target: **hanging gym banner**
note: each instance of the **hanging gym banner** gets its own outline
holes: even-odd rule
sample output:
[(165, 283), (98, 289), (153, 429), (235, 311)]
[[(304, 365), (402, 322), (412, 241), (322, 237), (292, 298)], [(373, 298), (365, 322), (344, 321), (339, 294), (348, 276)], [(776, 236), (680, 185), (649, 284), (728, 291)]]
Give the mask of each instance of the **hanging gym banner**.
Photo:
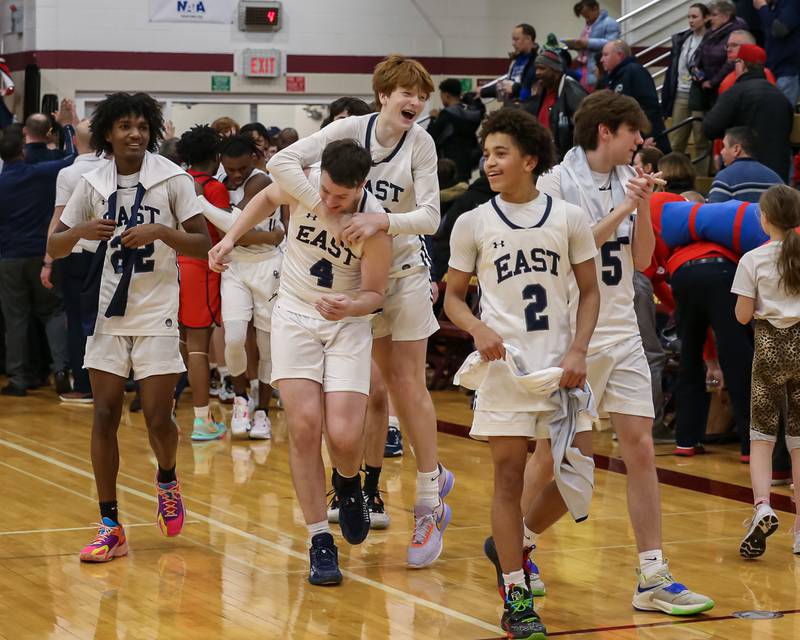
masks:
[(149, 22), (209, 23), (233, 23), (233, 0), (149, 0)]

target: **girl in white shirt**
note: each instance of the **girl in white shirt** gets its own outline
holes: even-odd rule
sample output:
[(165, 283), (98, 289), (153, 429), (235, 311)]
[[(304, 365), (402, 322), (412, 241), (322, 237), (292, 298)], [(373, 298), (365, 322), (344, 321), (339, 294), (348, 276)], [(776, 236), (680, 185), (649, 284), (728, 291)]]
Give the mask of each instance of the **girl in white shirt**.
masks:
[[(784, 185), (776, 185), (767, 190), (760, 199), (761, 225), (772, 241), (742, 256), (731, 289), (738, 297), (735, 311), (737, 320), (745, 325), (755, 318), (755, 351), (752, 373), (751, 414), (751, 449), (750, 468), (754, 499), (754, 513), (745, 536), (740, 545), (740, 554), (746, 558), (756, 558), (765, 552), (766, 538), (778, 528), (778, 518), (769, 503), (772, 453), (776, 441), (781, 413), (785, 407), (786, 444), (791, 454), (796, 501), (800, 500), (800, 236), (797, 229), (800, 224), (800, 193)], [(793, 552), (800, 555), (800, 517), (795, 519)]]

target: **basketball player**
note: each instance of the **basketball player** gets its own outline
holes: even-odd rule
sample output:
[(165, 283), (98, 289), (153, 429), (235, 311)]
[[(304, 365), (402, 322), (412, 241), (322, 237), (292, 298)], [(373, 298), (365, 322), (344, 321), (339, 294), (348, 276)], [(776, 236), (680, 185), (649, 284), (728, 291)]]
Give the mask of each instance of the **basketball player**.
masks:
[[(186, 362), (193, 400), (194, 420), (191, 439), (197, 441), (215, 440), (223, 437), (226, 431), (225, 424), (213, 420), (209, 406), (210, 377), (209, 352), (212, 329), (221, 323), (220, 274), (210, 270), (206, 260), (179, 255), (180, 291), (179, 320), (186, 347)], [(197, 125), (182, 135), (177, 146), (177, 151), (205, 198), (217, 206), (224, 208), (229, 206), (228, 192), (222, 184), (213, 177), (218, 169), (219, 163), (218, 150), (222, 137), (208, 125)], [(212, 245), (219, 241), (220, 233), (211, 223), (207, 223)]]
[[(415, 524), (407, 556), (408, 565), (415, 568), (427, 567), (438, 558), (442, 550), (442, 536), (452, 513), (443, 500), (452, 488), (455, 477), (438, 463), (436, 416), (425, 378), (427, 338), (439, 328), (432, 311), (428, 258), (420, 234), (434, 234), (440, 222), (436, 149), (430, 136), (415, 123), (434, 87), (430, 75), (417, 61), (394, 54), (376, 66), (372, 86), (380, 113), (341, 119), (279, 152), (267, 163), (270, 174), (283, 190), (317, 215), (324, 215), (324, 206), (317, 191), (304, 176), (303, 169), (318, 160), (330, 141), (353, 138), (362, 142), (373, 158), (366, 186), (387, 211), (354, 217), (342, 233), (342, 240), (356, 245), (381, 230), (393, 236), (393, 259), (389, 285), (381, 312), (375, 317), (373, 356), (390, 394), (401, 424), (410, 436), (417, 463), (417, 496), (414, 510)], [(379, 429), (379, 442), (385, 442), (387, 422), (385, 416), (367, 425), (367, 439)], [(372, 473), (376, 490), (378, 473)]]
[[(230, 267), (222, 275), (222, 314), (225, 331), (225, 355), (226, 365), (232, 377), (235, 395), (231, 420), (232, 436), (248, 436), (252, 439), (267, 439), (271, 437), (271, 423), (269, 417), (269, 402), (272, 396), (271, 388), (270, 321), (281, 269), (282, 254), (278, 247), (284, 236), (279, 208), (274, 214), (239, 239), (232, 253)], [(242, 210), (252, 198), (271, 182), (264, 172), (256, 168), (258, 160), (257, 147), (249, 135), (227, 137), (220, 150), (222, 167), (224, 171), (223, 183), (230, 192), (230, 200), (237, 210)], [(253, 320), (258, 348), (258, 407), (248, 394), (247, 359), (246, 349), (248, 325)], [(237, 216), (224, 213), (225, 230), (229, 229)], [(211, 211), (204, 203), (206, 214)]]
[[(649, 197), (625, 198), (629, 183), (638, 173), (629, 165), (636, 150), (643, 142), (640, 132), (649, 125), (636, 100), (608, 91), (599, 91), (585, 98), (575, 116), (575, 147), (567, 153), (562, 162), (538, 180), (537, 187), (542, 192), (581, 207), (588, 217), (599, 253), (596, 259), (601, 299), (599, 319), (589, 346), (587, 365), (588, 378), (601, 413), (608, 414), (619, 441), (620, 451), (627, 468), (628, 509), (639, 552), (638, 583), (632, 598), (635, 609), (650, 611), (658, 610), (673, 615), (690, 615), (711, 609), (715, 602), (706, 596), (692, 592), (672, 578), (662, 551), (660, 500), (652, 440), (653, 408), (649, 369), (645, 357), (633, 307), (633, 269), (645, 269), (650, 263), (655, 244), (649, 209)], [(523, 505), (528, 523), (557, 520), (565, 511), (552, 503), (541, 489), (548, 482), (552, 463), (547, 445), (538, 446), (527, 467), (526, 494), (534, 497), (529, 505)], [(532, 547), (540, 530), (526, 530), (526, 547)], [(653, 176), (648, 176), (646, 190), (652, 190)]]
[[(597, 251), (585, 214), (577, 207), (536, 191), (535, 179), (553, 165), (556, 155), (550, 134), (529, 114), (513, 108), (495, 111), (481, 126), (485, 162), (484, 169), (491, 187), (499, 195), (460, 217), (453, 228), (445, 304), (446, 315), (459, 327), (471, 334), (484, 360), (501, 362), (490, 367), (477, 395), (471, 437), (489, 441), (495, 473), (492, 513), (492, 533), (502, 571), (504, 608), (501, 625), (510, 638), (545, 638), (545, 629), (533, 607), (533, 596), (523, 570), (521, 512), (520, 504), (529, 438), (549, 438), (549, 418), (556, 407), (546, 395), (535, 396), (518, 384), (504, 363), (506, 344), (518, 348), (530, 373), (557, 366), (563, 368), (560, 387), (583, 387), (586, 375), (586, 353), (600, 306), (594, 259)], [(476, 318), (465, 301), (471, 276), (476, 271), (481, 292), (481, 318)], [(586, 455), (591, 455), (591, 418), (581, 413), (576, 443)], [(569, 289), (573, 273), (578, 288), (577, 321), (574, 339), (570, 328)]]
[(184, 508), (175, 468), (178, 434), (171, 416), (173, 394), (179, 374), (186, 370), (179, 350), (178, 321), (179, 290), (176, 253), (200, 258), (211, 244), (191, 177), (177, 165), (153, 153), (164, 132), (160, 105), (147, 94), (114, 93), (99, 103), (91, 121), (92, 145), (100, 152), (113, 154), (113, 160), (82, 177), (49, 241), (48, 253), (55, 258), (66, 256), (79, 240), (101, 240), (91, 269), (96, 285), (91, 296), (86, 290), (86, 312), (95, 307), (87, 325), (93, 332), (87, 340), (85, 366), (89, 371), (94, 400), (91, 454), (100, 505), (101, 523), (96, 538), (80, 552), (81, 561), (104, 562), (127, 553), (128, 545), (118, 512), (116, 487), (119, 459), (117, 437), (126, 380), (131, 369), (140, 387), (142, 406), (151, 446), (158, 463), (156, 482), (158, 498), (157, 523), (164, 536), (178, 536), (184, 523)]
[(338, 473), (334, 488), (340, 500), (340, 527), (346, 541), (359, 545), (368, 535), (370, 521), (364, 500), (359, 469), (363, 453), (364, 420), (366, 412), (372, 342), (370, 316), (383, 302), (391, 260), (391, 240), (385, 232), (374, 233), (366, 241), (343, 245), (340, 239), (346, 220), (342, 214), (355, 213), (354, 220), (368, 211), (382, 211), (380, 203), (363, 188), (372, 162), (369, 153), (354, 140), (341, 140), (330, 143), (323, 152), (317, 192), (326, 210), (316, 213), (282, 192), (274, 183), (257, 195), (219, 245), (209, 252), (210, 267), (224, 270), (234, 242), (242, 232), (266, 217), (283, 203), (290, 207), (287, 249), (276, 305), (272, 317), (273, 381), (278, 384), (289, 430), (291, 474), (308, 529), (311, 544), (309, 582), (319, 585), (340, 583), (342, 578), (338, 565), (338, 552), (331, 535), (326, 513), (324, 468), (321, 451), (324, 416), (327, 447)]

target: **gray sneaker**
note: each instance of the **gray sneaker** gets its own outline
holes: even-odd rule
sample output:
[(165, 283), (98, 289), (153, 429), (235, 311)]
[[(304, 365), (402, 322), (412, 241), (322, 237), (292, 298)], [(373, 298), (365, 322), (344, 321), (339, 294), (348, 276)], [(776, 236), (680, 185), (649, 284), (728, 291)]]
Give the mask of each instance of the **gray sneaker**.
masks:
[(704, 595), (692, 592), (684, 585), (675, 581), (671, 575), (666, 562), (663, 566), (650, 576), (644, 576), (637, 568), (638, 582), (637, 587), (634, 593), (632, 603), (635, 609), (645, 611), (660, 611), (674, 616), (694, 615), (712, 609), (715, 604), (712, 599)]
[(415, 524), (411, 542), (408, 548), (407, 559), (408, 566), (412, 568), (424, 568), (436, 561), (441, 553), (443, 546), (443, 533), (451, 517), (451, 511), (448, 505), (440, 501), (439, 506), (435, 509), (421, 505), (416, 505), (414, 510)]

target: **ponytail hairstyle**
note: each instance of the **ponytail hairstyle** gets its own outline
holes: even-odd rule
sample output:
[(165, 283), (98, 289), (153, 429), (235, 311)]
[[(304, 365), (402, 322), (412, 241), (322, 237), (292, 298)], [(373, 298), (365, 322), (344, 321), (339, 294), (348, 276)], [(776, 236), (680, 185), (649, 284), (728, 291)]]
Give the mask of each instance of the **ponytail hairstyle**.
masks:
[(785, 185), (773, 185), (761, 197), (759, 203), (761, 211), (769, 223), (785, 234), (782, 243), (777, 265), (780, 280), (786, 292), (791, 295), (800, 295), (800, 235), (797, 228), (800, 224), (800, 192)]

